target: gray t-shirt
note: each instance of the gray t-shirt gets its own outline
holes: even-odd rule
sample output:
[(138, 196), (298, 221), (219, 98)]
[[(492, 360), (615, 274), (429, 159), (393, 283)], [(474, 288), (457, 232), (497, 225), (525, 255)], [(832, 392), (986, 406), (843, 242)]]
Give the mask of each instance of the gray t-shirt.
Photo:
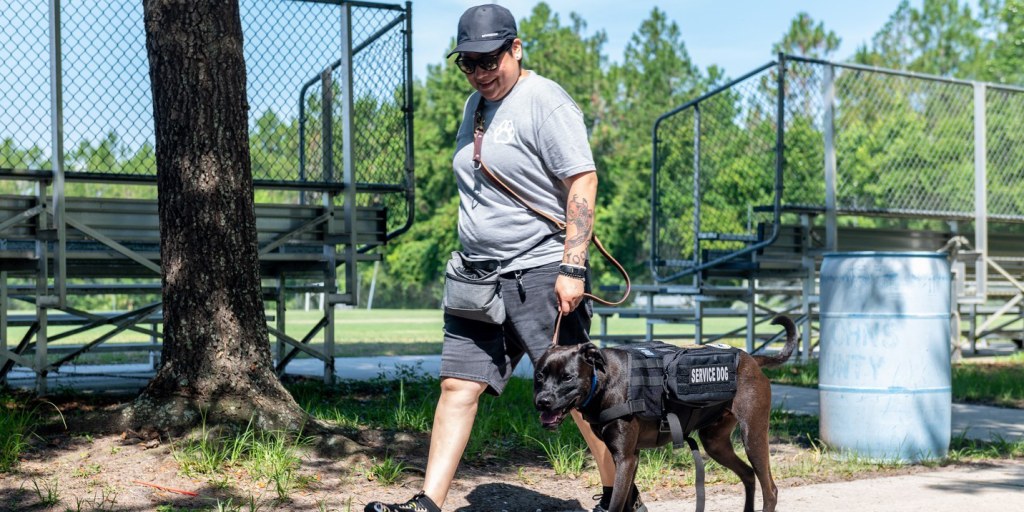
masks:
[[(568, 190), (562, 180), (580, 173), (595, 170), (582, 113), (570, 96), (556, 83), (531, 71), (521, 77), (508, 95), (502, 100), (494, 102), (484, 100), (485, 134), (481, 152), (482, 160), (492, 172), (535, 207), (564, 221)], [(458, 227), (463, 250), (474, 257), (501, 260), (504, 271), (530, 268), (561, 260), (564, 248), (564, 235), (552, 223), (529, 210), (488, 179), (473, 163), (473, 120), (480, 96), (474, 92), (465, 103), (463, 120), (458, 132), (453, 165), (460, 196)]]

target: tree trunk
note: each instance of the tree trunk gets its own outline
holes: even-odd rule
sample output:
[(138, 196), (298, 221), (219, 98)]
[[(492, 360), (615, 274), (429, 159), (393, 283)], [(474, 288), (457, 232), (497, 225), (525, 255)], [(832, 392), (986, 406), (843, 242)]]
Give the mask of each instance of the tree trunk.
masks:
[(308, 418), (273, 373), (261, 288), (248, 135), (246, 81), (238, 0), (144, 0), (145, 26), (153, 96), (163, 279), (164, 331), (162, 367), (125, 414), (128, 427), (178, 431), (198, 423), (202, 414), (211, 423), (244, 423), (253, 418), (257, 427), (294, 429)]

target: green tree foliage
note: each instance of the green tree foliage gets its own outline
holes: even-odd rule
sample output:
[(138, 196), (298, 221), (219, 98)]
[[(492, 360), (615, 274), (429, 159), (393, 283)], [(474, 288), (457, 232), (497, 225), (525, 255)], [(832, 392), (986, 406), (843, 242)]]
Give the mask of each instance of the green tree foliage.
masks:
[(992, 46), (992, 55), (983, 77), (988, 80), (1002, 83), (1024, 85), (1024, 68), (1021, 64), (1024, 60), (1024, 0), (1007, 0), (1004, 7), (999, 10), (997, 30)]
[(875, 34), (870, 45), (865, 45), (858, 49), (854, 58), (856, 62), (883, 67), (908, 70), (923, 73), (964, 78), (974, 78), (983, 70), (992, 50), (992, 46), (986, 43), (997, 23), (998, 13), (1003, 10), (1001, 0), (983, 0), (979, 1), (979, 15), (975, 15), (971, 7), (974, 3), (960, 0), (925, 0), (920, 8), (912, 7), (908, 0), (903, 0), (879, 32)]
[(546, 3), (541, 2), (533, 10), (530, 15), (518, 25), (525, 52), (524, 66), (560, 84), (580, 106), (586, 119), (592, 123), (597, 122), (602, 104), (599, 87), (604, 80), (603, 66), (606, 60), (601, 51), (607, 38), (603, 30), (591, 35), (585, 35), (587, 24), (576, 12), (570, 15), (571, 26), (562, 25), (558, 16)]
[[(518, 22), (525, 49), (525, 67), (560, 83), (583, 109), (600, 178), (595, 231), (637, 282), (646, 280), (650, 247), (652, 127), (659, 116), (726, 81), (719, 68), (698, 69), (688, 54), (681, 28), (657, 7), (640, 23), (615, 63), (604, 52), (606, 33), (591, 30), (576, 13), (563, 20), (543, 1)], [(942, 85), (860, 71), (838, 70), (835, 79), (835, 142), (840, 161), (839, 205), (869, 210), (885, 207), (893, 197), (903, 197), (910, 206), (963, 208), (970, 195), (972, 114), (970, 87)], [(691, 258), (694, 239), (693, 169), (696, 162), (701, 169), (701, 232), (751, 233), (758, 219), (751, 207), (770, 205), (774, 185), (777, 71), (770, 70), (701, 104), (699, 154), (694, 154), (694, 114), (690, 111), (668, 119), (659, 127), (659, 239), (665, 257)], [(416, 195), (413, 227), (386, 246), (375, 282), (375, 306), (434, 306), (439, 298), (444, 262), (457, 247), (458, 198), (451, 165), (456, 135), (471, 88), (451, 59), (429, 66), (425, 77), (413, 84)], [(858, 63), (961, 78), (1013, 84), (1024, 84), (1024, 0), (908, 0), (901, 2), (871, 40), (857, 49), (851, 60)], [(821, 100), (821, 67), (792, 61), (786, 68), (786, 204), (821, 204), (823, 196), (823, 104)], [(305, 178), (324, 179), (321, 93), (313, 89), (305, 99), (305, 137), (299, 139), (299, 122), (268, 110), (255, 117), (249, 138), (255, 179), (298, 179), (298, 149), (306, 151)], [(404, 172), (402, 98), (386, 96), (400, 91), (378, 91), (355, 99), (358, 181), (400, 183)], [(1023, 177), (1016, 162), (1024, 161), (1024, 97), (989, 88), (990, 203), (996, 213), (1020, 212), (1024, 201), (1015, 189)], [(98, 141), (84, 141), (68, 149), (67, 166), (70, 172), (146, 173), (155, 168), (153, 147), (126, 148), (113, 132)], [(840, 36), (804, 12), (793, 18), (771, 51), (835, 61)], [(0, 140), (0, 168), (43, 170), (51, 165), (43, 148), (18, 148), (14, 140)], [(388, 206), (390, 229), (404, 222), (404, 205), (399, 194), (360, 194), (359, 202)], [(112, 185), (71, 183), (67, 187), (72, 194), (126, 196)], [(298, 202), (298, 192), (257, 189), (256, 202)], [(595, 253), (592, 257), (600, 284), (617, 283), (616, 274)], [(0, 193), (28, 193), (23, 182), (0, 180)], [(369, 286), (374, 264), (361, 264), (362, 288)], [(341, 124), (333, 130), (336, 154), (341, 155)], [(739, 243), (726, 241), (701, 246), (727, 250)], [(127, 197), (148, 197), (153, 187), (140, 187)], [(929, 173), (945, 178), (932, 183), (913, 178)]]
[(772, 49), (773, 53), (779, 53), (794, 54), (806, 57), (826, 59), (830, 58), (839, 47), (841, 40), (832, 30), (826, 30), (823, 22), (815, 23), (808, 13), (800, 12), (791, 22), (789, 29), (783, 36), (782, 40), (774, 44)]
[[(605, 245), (634, 276), (645, 276), (649, 247), (649, 230), (637, 228), (650, 224), (651, 126), (661, 114), (692, 99), (704, 89), (709, 82), (692, 62), (686, 49), (679, 26), (668, 19), (663, 11), (655, 7), (627, 44), (621, 64), (610, 65), (601, 91), (606, 108), (600, 115), (600, 122), (592, 132), (592, 144), (601, 178), (598, 215), (595, 231), (604, 239)], [(599, 277), (614, 278), (593, 255)]]
[(948, 76), (971, 74), (975, 71), (980, 45), (980, 39), (978, 35), (980, 24), (972, 15), (970, 6), (957, 0), (934, 0), (924, 2), (922, 10), (912, 10), (911, 23), (915, 29), (911, 32), (913, 44), (919, 51), (912, 66), (924, 72)]

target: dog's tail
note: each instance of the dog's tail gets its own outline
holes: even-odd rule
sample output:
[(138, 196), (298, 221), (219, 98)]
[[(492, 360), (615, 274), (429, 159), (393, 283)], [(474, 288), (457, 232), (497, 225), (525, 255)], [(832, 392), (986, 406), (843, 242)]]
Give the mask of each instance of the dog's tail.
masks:
[(780, 315), (774, 318), (771, 323), (774, 325), (782, 325), (786, 332), (786, 341), (782, 350), (777, 354), (770, 356), (757, 355), (753, 356), (760, 367), (772, 367), (780, 365), (786, 362), (791, 356), (798, 344), (798, 331), (794, 322), (788, 316)]

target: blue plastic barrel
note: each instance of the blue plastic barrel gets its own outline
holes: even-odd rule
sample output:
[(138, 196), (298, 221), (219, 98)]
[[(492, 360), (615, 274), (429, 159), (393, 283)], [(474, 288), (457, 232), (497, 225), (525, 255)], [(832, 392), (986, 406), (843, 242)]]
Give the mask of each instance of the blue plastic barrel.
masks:
[(823, 440), (842, 454), (859, 456), (872, 460), (918, 461), (945, 457), (948, 453), (951, 431), (951, 382), (950, 349), (951, 274), (945, 254), (925, 252), (849, 252), (825, 254), (820, 275), (820, 432)]

